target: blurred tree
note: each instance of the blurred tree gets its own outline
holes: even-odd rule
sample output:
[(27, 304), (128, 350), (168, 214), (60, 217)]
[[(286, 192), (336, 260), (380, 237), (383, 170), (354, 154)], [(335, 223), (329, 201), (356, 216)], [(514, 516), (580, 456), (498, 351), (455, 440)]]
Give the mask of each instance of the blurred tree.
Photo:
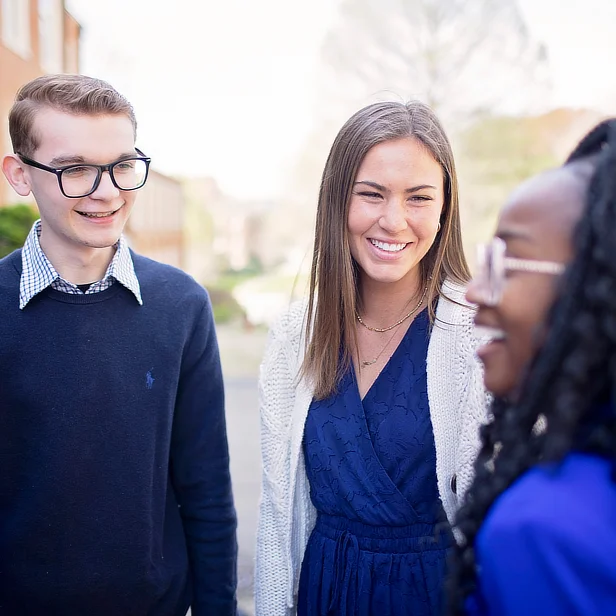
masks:
[(235, 322), (244, 322), (246, 316), (244, 310), (233, 296), (230, 290), (212, 285), (208, 285), (208, 291), (212, 305), (215, 322), (219, 324)]
[(25, 204), (13, 205), (15, 206), (0, 207), (0, 259), (23, 245), (32, 225), (38, 218), (37, 211), (31, 206)]
[(460, 178), (461, 210), (463, 220), (464, 238), (468, 256), (472, 259), (474, 245), (478, 242), (487, 240), (493, 232), (498, 212), (512, 190), (527, 178), (558, 163), (549, 136), (541, 129), (541, 118), (529, 117), (488, 116), (476, 120), (458, 136), (457, 165)]
[(461, 182), (461, 207), (464, 220), (465, 242), (469, 248), (479, 241), (485, 241), (493, 232), (498, 211), (514, 188), (530, 177), (547, 169), (561, 164), (577, 142), (602, 116), (598, 113), (586, 110), (557, 109), (541, 115), (525, 116), (488, 116), (477, 119), (460, 134), (457, 140), (457, 164)]
[(464, 169), (472, 168), (477, 175), (481, 176), (483, 184), (497, 186), (506, 193), (510, 191), (521, 182), (540, 171), (558, 164), (549, 134), (541, 130), (541, 122), (545, 120), (545, 116), (535, 117), (523, 117), (493, 116), (484, 118), (468, 127), (460, 137), (460, 166)]
[(543, 46), (532, 40), (516, 0), (341, 0), (339, 20), (326, 39), (323, 50), (324, 59), (331, 70), (331, 85), (339, 95), (365, 97), (382, 91), (405, 98), (419, 98), (433, 107), (443, 119), (456, 121), (482, 110), (500, 109), (509, 112), (525, 111), (540, 102), (546, 87), (546, 52)]
[[(430, 104), (437, 112), (453, 142), (458, 166), (463, 157), (477, 157), (477, 165), (461, 169), (461, 181), (467, 198), (464, 204), (465, 230), (474, 241), (474, 231), (485, 224), (480, 218), (502, 203), (502, 197), (524, 172), (515, 161), (509, 170), (506, 164), (527, 152), (526, 136), (516, 134), (516, 120), (488, 120), (493, 115), (531, 113), (544, 107), (549, 92), (548, 61), (545, 48), (530, 35), (516, 0), (340, 0), (338, 16), (323, 43), (320, 82), (316, 93), (314, 126), (294, 167), (290, 172), (281, 211), (279, 232), (286, 245), (302, 246), (308, 265), (320, 177), (333, 139), (344, 122), (354, 111), (375, 100), (417, 98)], [(523, 163), (534, 169), (541, 166), (543, 153)], [(482, 174), (493, 155), (501, 171), (491, 167), (487, 178)], [(505, 132), (499, 147), (499, 130)]]

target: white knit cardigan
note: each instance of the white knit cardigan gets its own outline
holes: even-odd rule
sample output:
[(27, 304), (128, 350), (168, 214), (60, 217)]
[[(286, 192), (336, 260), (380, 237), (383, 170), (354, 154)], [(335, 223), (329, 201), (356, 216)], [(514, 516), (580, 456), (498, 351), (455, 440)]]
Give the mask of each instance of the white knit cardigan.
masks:
[[(300, 568), (307, 542), (316, 520), (316, 512), (311, 502), (302, 451), (302, 442), (305, 422), (313, 394), (308, 382), (297, 379), (305, 348), (306, 301), (293, 305), (270, 330), (259, 381), (263, 478), (257, 536), (255, 586), (256, 616), (292, 616), (296, 611), (296, 598)], [(477, 343), (473, 333), (473, 309), (465, 302), (463, 287), (446, 281), (439, 300), (428, 349), (427, 362), (428, 397), (436, 451), (436, 470), (439, 493), (448, 519), (453, 522), (458, 500), (472, 482), (473, 464), (479, 445), (478, 427), (486, 421), (488, 400), (484, 391), (481, 367), (474, 354)]]

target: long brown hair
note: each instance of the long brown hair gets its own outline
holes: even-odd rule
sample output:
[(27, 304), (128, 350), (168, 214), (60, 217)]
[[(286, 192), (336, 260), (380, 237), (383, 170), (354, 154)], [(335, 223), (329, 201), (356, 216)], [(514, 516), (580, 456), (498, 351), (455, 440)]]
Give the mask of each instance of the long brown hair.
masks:
[[(427, 297), (431, 300), (440, 295), (443, 282), (447, 279), (464, 284), (471, 278), (464, 254), (461, 235), (457, 178), (451, 145), (438, 119), (428, 106), (418, 101), (404, 102), (378, 102), (359, 110), (342, 127), (331, 148), (322, 177), (319, 194), (306, 326), (307, 347), (301, 374), (310, 379), (316, 399), (322, 399), (334, 392), (342, 374), (350, 366), (352, 349), (355, 343), (355, 315), (359, 300), (358, 269), (351, 255), (347, 230), (347, 221), (353, 185), (362, 160), (370, 149), (379, 143), (402, 138), (413, 137), (422, 143), (442, 167), (444, 179), (444, 204), (440, 219), (441, 229), (430, 249), (419, 265), (422, 286), (428, 286)], [(429, 301), (430, 319), (435, 319), (433, 301)]]

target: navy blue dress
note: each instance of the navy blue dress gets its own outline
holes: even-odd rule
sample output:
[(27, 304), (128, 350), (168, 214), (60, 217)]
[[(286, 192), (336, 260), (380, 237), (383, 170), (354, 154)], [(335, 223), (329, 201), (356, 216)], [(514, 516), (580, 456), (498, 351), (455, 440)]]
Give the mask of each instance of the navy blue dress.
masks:
[(443, 611), (443, 586), (447, 553), (453, 541), (439, 497), (436, 476), (436, 455), (427, 394), (426, 361), (430, 326), (426, 309), (414, 320), (397, 349), (362, 401), (353, 367), (343, 377), (337, 393), (324, 400), (312, 402), (306, 422), (303, 447), (312, 501), (318, 512), (316, 525), (309, 539), (300, 574), (298, 605), (298, 616), (436, 616)]

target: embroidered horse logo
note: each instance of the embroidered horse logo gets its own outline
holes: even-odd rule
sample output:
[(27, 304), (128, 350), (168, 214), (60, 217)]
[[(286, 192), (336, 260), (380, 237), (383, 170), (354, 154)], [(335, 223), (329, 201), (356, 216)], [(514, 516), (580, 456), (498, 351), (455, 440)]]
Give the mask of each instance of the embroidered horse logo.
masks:
[(150, 390), (154, 387), (153, 386), (155, 379), (153, 376), (152, 371), (153, 373), (153, 368), (151, 368), (146, 374), (146, 388)]

